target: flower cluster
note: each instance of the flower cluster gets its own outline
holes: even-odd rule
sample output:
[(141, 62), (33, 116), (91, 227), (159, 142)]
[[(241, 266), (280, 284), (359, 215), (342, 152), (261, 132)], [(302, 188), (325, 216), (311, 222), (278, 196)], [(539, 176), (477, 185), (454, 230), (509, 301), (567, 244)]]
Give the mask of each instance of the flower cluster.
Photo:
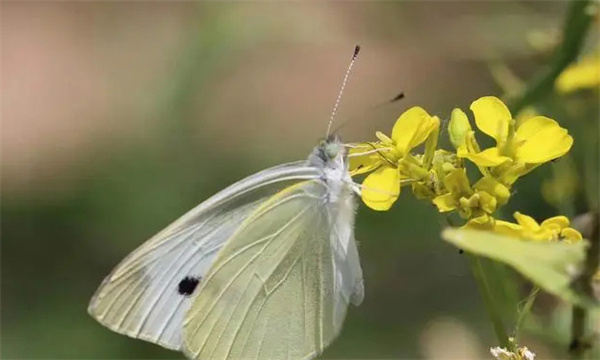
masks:
[(575, 242), (583, 239), (581, 235), (577, 230), (570, 227), (568, 218), (564, 216), (556, 216), (545, 220), (540, 224), (531, 217), (520, 213), (515, 211), (514, 216), (518, 223), (516, 224), (500, 220), (495, 220), (494, 229), (495, 232), (519, 238), (539, 241), (556, 240), (562, 239), (569, 242)]
[[(409, 185), (417, 198), (430, 200), (442, 214), (455, 211), (466, 221), (466, 227), (492, 230), (522, 238), (541, 240), (554, 240), (565, 239), (576, 242), (582, 236), (569, 226), (569, 220), (562, 216), (549, 219), (539, 224), (528, 216), (516, 213), (516, 224), (494, 219), (493, 215), (498, 208), (508, 202), (513, 184), (521, 177), (527, 174), (542, 164), (565, 155), (573, 145), (573, 138), (555, 120), (542, 116), (514, 119), (505, 104), (499, 98), (488, 96), (474, 101), (470, 108), (473, 113), (476, 129), (493, 139), (495, 144), (485, 149), (481, 147), (467, 114), (458, 108), (452, 111), (448, 125), (447, 134), (454, 149), (450, 151), (438, 148), (440, 132), (440, 118), (429, 114), (420, 107), (410, 108), (401, 115), (393, 127), (391, 137), (379, 132), (375, 133), (379, 141), (354, 144), (350, 151), (350, 168), (353, 175), (368, 174), (362, 183), (362, 199), (366, 205), (375, 210), (384, 211), (389, 209), (400, 195), (402, 187)], [(467, 163), (473, 164), (478, 170), (477, 179), (472, 182), (467, 171)], [(414, 150), (424, 143), (422, 153)]]

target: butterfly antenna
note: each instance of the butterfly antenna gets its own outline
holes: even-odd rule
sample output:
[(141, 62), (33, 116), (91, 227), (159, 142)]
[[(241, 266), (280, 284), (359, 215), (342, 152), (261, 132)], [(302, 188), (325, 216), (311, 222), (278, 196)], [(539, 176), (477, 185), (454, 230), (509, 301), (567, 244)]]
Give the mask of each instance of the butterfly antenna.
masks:
[(360, 51), (360, 46), (356, 44), (354, 51), (351, 61), (348, 67), (343, 80), (340, 90), (334, 105), (327, 128), (326, 137), (328, 137), (336, 114), (338, 109), (341, 98), (343, 93), (352, 68), (357, 58)]
[(387, 103), (394, 103), (400, 100), (405, 98), (405, 93), (403, 92), (401, 92), (393, 98), (386, 102)]
[(358, 115), (354, 115), (353, 117), (348, 119), (340, 124), (334, 129), (334, 133), (337, 133), (342, 128), (350, 123), (363, 118), (367, 114), (372, 111), (395, 103), (405, 98), (405, 92), (400, 92), (395, 96), (385, 101), (374, 105), (369, 107)]

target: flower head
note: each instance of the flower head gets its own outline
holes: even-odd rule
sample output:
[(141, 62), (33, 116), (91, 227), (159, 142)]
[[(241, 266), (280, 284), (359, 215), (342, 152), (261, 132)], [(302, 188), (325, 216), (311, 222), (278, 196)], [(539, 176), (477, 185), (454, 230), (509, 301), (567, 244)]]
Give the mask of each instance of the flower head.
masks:
[[(437, 148), (440, 129), (440, 120), (419, 107), (413, 107), (404, 112), (395, 123), (390, 137), (380, 132), (375, 132), (379, 141), (354, 144), (350, 151), (350, 171), (352, 175), (368, 174), (363, 183), (361, 195), (364, 203), (372, 209), (382, 211), (388, 210), (399, 197), (402, 186), (410, 184), (416, 198), (432, 201), (440, 212), (456, 211), (462, 217), (481, 228), (493, 228), (495, 223), (493, 215), (497, 208), (507, 203), (511, 195), (511, 186), (519, 178), (543, 163), (564, 155), (572, 146), (573, 138), (553, 120), (536, 114), (514, 120), (507, 107), (498, 98), (487, 96), (474, 101), (471, 106), (477, 127), (473, 129), (466, 114), (460, 109), (453, 109), (448, 126), (448, 135), (455, 152)], [(475, 136), (477, 129), (496, 140), (496, 146), (481, 150)], [(472, 184), (467, 175), (466, 159), (473, 162), (483, 175)], [(414, 149), (424, 144), (423, 152), (415, 153)]]
[(444, 179), (444, 185), (448, 192), (433, 199), (433, 202), (437, 207), (440, 212), (445, 212), (455, 210), (464, 218), (469, 218), (481, 215), (484, 213), (491, 214), (496, 210), (497, 202), (496, 198), (485, 191), (475, 190), (470, 186), (465, 169), (461, 168), (457, 168), (449, 172)]
[(474, 114), (477, 127), (484, 133), (496, 140), (496, 146), (480, 151), (472, 131), (467, 131), (465, 137), (465, 144), (458, 149), (458, 156), (469, 160), (480, 167), (492, 167), (491, 173), (505, 184), (512, 184), (518, 177), (523, 175), (539, 165), (562, 156), (569, 151), (573, 143), (573, 138), (569, 135), (567, 130), (561, 127), (555, 120), (542, 116), (535, 116), (522, 120), (517, 124), (505, 104), (497, 98), (490, 96), (480, 98), (472, 103), (471, 108)]
[(518, 223), (513, 223), (505, 221), (479, 217), (468, 221), (465, 227), (483, 230), (490, 230), (502, 234), (526, 240), (539, 241), (564, 241), (572, 243), (582, 240), (582, 236), (580, 232), (570, 227), (570, 223), (568, 218), (564, 216), (557, 216), (549, 218), (539, 223), (530, 216), (518, 212), (514, 212), (514, 217)]

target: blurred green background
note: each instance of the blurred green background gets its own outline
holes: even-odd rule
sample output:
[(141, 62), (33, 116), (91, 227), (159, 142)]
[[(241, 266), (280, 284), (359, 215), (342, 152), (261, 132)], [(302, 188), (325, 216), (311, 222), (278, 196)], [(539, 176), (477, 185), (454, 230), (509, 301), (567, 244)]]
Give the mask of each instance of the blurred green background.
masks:
[[(525, 80), (545, 63), (560, 31), (568, 2), (474, 2), (419, 2), (288, 3), (30, 2), (1, 3), (2, 79), (1, 329), (3, 358), (107, 359), (182, 358), (181, 354), (113, 333), (95, 322), (86, 312), (88, 301), (103, 278), (128, 253), (179, 216), (220, 189), (265, 167), (305, 158), (325, 132), (330, 112), (355, 43), (363, 48), (350, 79), (336, 122), (351, 120), (340, 132), (345, 141), (371, 140), (376, 129), (389, 133), (397, 116), (406, 108), (417, 104), (446, 121), (453, 107), (467, 108), (478, 96), (506, 94), (489, 68), (507, 66)], [(380, 214), (360, 206), (356, 226), (366, 286), (365, 302), (358, 308), (351, 308), (342, 334), (322, 358), (394, 358), (463, 359), (490, 358), (489, 347), (497, 345), (465, 259), (438, 237), (444, 221), (430, 204), (415, 200), (407, 190), (391, 211)], [(542, 167), (516, 185), (517, 192), (506, 209), (507, 219), (517, 209), (542, 219), (562, 212), (570, 216), (586, 211), (598, 193), (598, 93), (566, 98), (554, 95), (537, 109), (560, 122), (576, 137), (571, 159)], [(537, 315), (524, 342), (542, 358), (564, 358), (568, 339), (568, 308), (549, 297), (542, 297), (534, 310)], [(576, 183), (566, 197), (551, 205), (541, 195), (542, 184), (570, 164), (577, 170)], [(407, 97), (398, 104), (374, 107), (404, 90)]]

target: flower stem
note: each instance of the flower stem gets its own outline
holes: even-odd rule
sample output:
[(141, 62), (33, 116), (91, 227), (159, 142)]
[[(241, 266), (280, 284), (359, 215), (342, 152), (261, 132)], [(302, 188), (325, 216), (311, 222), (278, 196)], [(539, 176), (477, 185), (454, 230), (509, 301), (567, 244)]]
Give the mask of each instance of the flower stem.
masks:
[(590, 9), (594, 5), (592, 0), (585, 0), (575, 1), (570, 2), (562, 33), (562, 42), (556, 53), (552, 62), (548, 67), (541, 70), (529, 83), (522, 94), (510, 102), (509, 107), (515, 116), (522, 110), (529, 105), (539, 100), (553, 91), (554, 85), (556, 79), (568, 65), (576, 59), (583, 45), (586, 33), (589, 29), (594, 17)]
[(511, 351), (512, 344), (509, 340), (506, 329), (502, 321), (500, 311), (494, 302), (489, 283), (483, 267), (480, 258), (474, 255), (467, 253), (471, 269), (472, 272), (477, 283), (487, 311), (492, 321), (496, 336), (501, 347), (504, 347)]
[[(586, 308), (574, 305), (572, 310), (571, 339), (569, 349), (574, 359), (583, 359), (586, 352), (593, 346), (590, 342), (591, 336), (588, 322), (589, 312)], [(592, 298), (594, 297), (594, 291), (592, 285), (592, 279), (595, 273), (600, 268), (600, 225), (599, 218), (600, 214), (594, 212), (594, 220), (592, 232), (590, 238), (591, 245), (587, 250), (586, 260), (583, 273), (576, 281), (583, 291)]]
[(527, 298), (524, 301), (523, 306), (519, 308), (517, 322), (515, 328), (514, 334), (515, 342), (518, 343), (520, 338), (521, 332), (525, 319), (530, 312), (534, 302), (540, 289), (538, 286), (534, 286)]

